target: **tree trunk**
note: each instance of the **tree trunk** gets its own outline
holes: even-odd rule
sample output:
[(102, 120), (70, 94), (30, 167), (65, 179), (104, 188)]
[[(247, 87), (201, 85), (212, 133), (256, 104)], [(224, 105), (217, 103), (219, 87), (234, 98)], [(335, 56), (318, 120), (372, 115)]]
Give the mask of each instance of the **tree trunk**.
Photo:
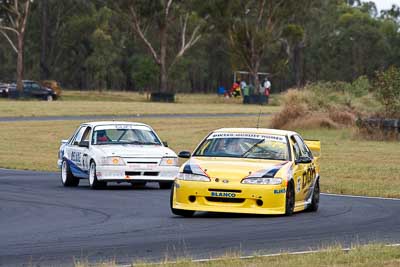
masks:
[(297, 87), (302, 87), (303, 85), (303, 65), (302, 48), (301, 44), (296, 44), (293, 50), (293, 67), (295, 79), (295, 83)]
[(169, 92), (168, 91), (168, 72), (166, 64), (166, 60), (167, 40), (167, 29), (166, 25), (162, 25), (160, 28), (160, 84), (159, 91), (163, 93)]
[(260, 82), (259, 79), (258, 74), (260, 63), (260, 59), (254, 56), (253, 59), (252, 67), (250, 71), (250, 73), (252, 77), (254, 87), (255, 93), (256, 91), (258, 95)]
[(259, 89), (259, 85), (260, 83), (258, 77), (258, 69), (252, 69), (250, 72), (252, 78), (252, 82), (254, 86), (254, 93), (255, 91), (258, 95)]
[(18, 47), (17, 66), (17, 89), (20, 93), (20, 96), (23, 92), (23, 86), (24, 66), (24, 35), (25, 34), (21, 33), (20, 34), (18, 37)]
[(41, 21), (41, 41), (40, 62), (40, 76), (41, 80), (46, 80), (50, 77), (50, 72), (47, 63), (48, 41), (48, 31), (47, 33), (48, 25), (48, 0), (41, 0), (40, 5), (41, 3), (41, 16), (42, 14)]

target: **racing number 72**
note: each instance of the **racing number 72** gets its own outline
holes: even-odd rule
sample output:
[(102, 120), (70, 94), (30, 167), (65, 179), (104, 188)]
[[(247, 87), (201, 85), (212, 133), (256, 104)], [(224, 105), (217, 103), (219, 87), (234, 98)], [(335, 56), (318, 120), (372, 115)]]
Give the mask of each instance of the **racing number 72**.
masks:
[(316, 175), (315, 166), (312, 164), (310, 164), (307, 169), (307, 170), (303, 172), (302, 179), (302, 188), (306, 188), (306, 186), (311, 184), (311, 182), (315, 179)]

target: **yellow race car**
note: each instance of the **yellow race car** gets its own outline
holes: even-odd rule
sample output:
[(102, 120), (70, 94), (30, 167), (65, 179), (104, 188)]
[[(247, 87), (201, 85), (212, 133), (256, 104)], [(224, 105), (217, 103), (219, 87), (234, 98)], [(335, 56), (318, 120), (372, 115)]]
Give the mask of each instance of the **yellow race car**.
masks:
[(270, 129), (252, 128), (223, 128), (211, 132), (198, 146), (192, 154), (187, 151), (180, 152), (178, 157), (190, 159), (181, 166), (171, 191), (170, 202), (172, 214), (189, 217), (196, 211), (242, 213), (259, 214), (283, 214), (290, 215), (294, 212), (305, 210), (317, 211), (319, 203), (320, 188), (319, 184), (320, 172), (320, 141), (305, 141), (297, 132)]

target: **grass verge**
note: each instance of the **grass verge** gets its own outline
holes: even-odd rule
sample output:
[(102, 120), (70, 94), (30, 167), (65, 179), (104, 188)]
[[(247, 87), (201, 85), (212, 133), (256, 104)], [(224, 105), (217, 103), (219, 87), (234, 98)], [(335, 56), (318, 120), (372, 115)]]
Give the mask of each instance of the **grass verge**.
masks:
[(241, 99), (227, 99), (213, 95), (177, 95), (177, 103), (161, 103), (147, 102), (145, 96), (134, 93), (114, 93), (84, 92), (65, 92), (64, 100), (49, 102), (36, 100), (22, 101), (16, 101), (5, 99), (0, 99), (0, 117), (27, 117), (50, 116), (110, 115), (162, 114), (170, 114), (217, 113), (259, 113), (260, 111), (264, 113), (270, 113), (279, 111), (280, 107), (276, 106), (245, 105), (241, 104)]
[[(382, 245), (366, 245), (364, 246), (357, 246), (349, 251), (343, 251), (340, 247), (330, 248), (324, 251), (316, 253), (296, 255), (284, 254), (277, 256), (266, 257), (260, 256), (256, 256), (247, 259), (243, 259), (232, 257), (224, 257), (218, 260), (203, 262), (194, 262), (190, 260), (179, 260), (173, 263), (164, 262), (160, 264), (140, 263), (133, 263), (132, 266), (148, 267), (159, 266), (167, 267), (171, 266), (178, 267), (218, 267), (223, 266), (236, 267), (246, 266), (257, 267), (266, 266), (289, 267), (293, 266), (300, 267), (318, 266), (331, 267), (373, 267), (377, 266), (396, 267), (400, 266), (400, 251), (399, 247), (390, 247)], [(82, 261), (77, 261), (74, 267), (99, 266), (119, 266), (114, 262), (100, 263), (95, 265)]]
[[(367, 141), (355, 138), (351, 128), (343, 129), (326, 129), (298, 130), (305, 139), (318, 139), (322, 140), (321, 181), (322, 191), (332, 193), (349, 194), (400, 198), (400, 164), (399, 142), (385, 142)], [(67, 139), (80, 122), (76, 121), (56, 121), (54, 122), (14, 122), (0, 123), (0, 167), (5, 168), (36, 170), (57, 171), (56, 164), (58, 150), (61, 139)], [(133, 120), (150, 124), (155, 129), (162, 139), (168, 141), (171, 148), (177, 152), (184, 150), (193, 150), (205, 135), (212, 130), (223, 127), (255, 127), (258, 117), (240, 117), (238, 118), (212, 118), (158, 119), (145, 119)], [(260, 127), (267, 127), (270, 117), (261, 117)]]

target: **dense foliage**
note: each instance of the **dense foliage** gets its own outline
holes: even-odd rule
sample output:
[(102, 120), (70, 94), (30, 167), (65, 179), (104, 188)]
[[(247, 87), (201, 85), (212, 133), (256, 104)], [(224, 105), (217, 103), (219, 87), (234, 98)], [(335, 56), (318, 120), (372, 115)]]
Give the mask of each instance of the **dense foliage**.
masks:
[[(377, 71), (382, 71), (393, 65), (400, 68), (400, 9), (395, 6), (391, 9), (378, 13), (374, 4), (357, 1), (333, 0), (295, 0), (285, 1), (279, 0), (181, 1), (175, 0), (168, 22), (166, 46), (166, 62), (169, 88), (181, 92), (215, 92), (218, 86), (231, 87), (234, 70), (270, 72), (274, 91), (281, 91), (292, 86), (317, 81), (343, 81), (351, 83), (357, 80), (351, 93), (359, 97), (366, 93), (364, 89), (369, 86), (367, 78), (375, 78)], [(160, 86), (160, 68), (146, 45), (135, 30), (133, 14), (138, 14), (141, 29), (156, 52), (160, 53), (160, 29), (165, 23), (162, 14), (164, 0), (139, 1), (75, 0), (60, 1), (54, 0), (32, 1), (25, 37), (25, 78), (34, 80), (53, 79), (60, 81), (64, 87), (79, 89), (150, 90), (157, 91)], [(5, 37), (0, 34), (0, 80), (15, 80), (17, 56)], [(182, 49), (182, 29), (187, 31), (186, 42), (190, 41), (191, 34), (195, 31), (199, 39), (176, 61), (176, 57)], [(132, 13), (131, 3), (135, 3), (136, 13)], [(6, 15), (0, 6), (0, 19)], [(10, 1), (0, 1), (1, 6)]]
[(375, 92), (378, 100), (384, 105), (386, 114), (389, 115), (400, 115), (400, 69), (392, 66), (384, 72), (378, 72), (377, 75), (376, 86), (377, 90)]

